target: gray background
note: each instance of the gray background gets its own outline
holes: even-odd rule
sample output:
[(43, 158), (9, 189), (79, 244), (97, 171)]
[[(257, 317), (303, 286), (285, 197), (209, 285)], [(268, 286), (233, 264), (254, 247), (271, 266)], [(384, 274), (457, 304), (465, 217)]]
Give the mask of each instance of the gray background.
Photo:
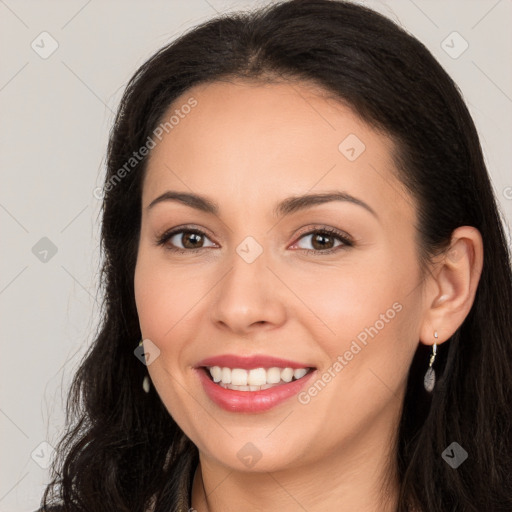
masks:
[[(0, 197), (0, 221), (3, 243), (0, 280), (1, 335), (0, 406), (0, 511), (35, 511), (48, 477), (44, 468), (51, 455), (50, 445), (56, 445), (63, 422), (63, 401), (70, 379), (86, 347), (91, 342), (98, 321), (99, 203), (92, 191), (102, 184), (104, 158), (108, 133), (118, 101), (130, 76), (153, 52), (190, 27), (220, 12), (258, 6), (268, 2), (206, 0), (128, 1), (97, 0), (39, 1), (0, 0), (0, 104), (1, 112), (0, 163), (2, 182)], [(511, 137), (512, 129), (512, 69), (510, 65), (512, 4), (510, 0), (466, 0), (462, 1), (392, 0), (385, 2), (362, 2), (391, 17), (420, 39), (431, 51), (460, 86), (478, 128), (497, 197), (503, 209), (508, 234), (512, 213)], [(56, 51), (44, 60), (40, 55), (51, 50), (52, 37), (58, 44)]]

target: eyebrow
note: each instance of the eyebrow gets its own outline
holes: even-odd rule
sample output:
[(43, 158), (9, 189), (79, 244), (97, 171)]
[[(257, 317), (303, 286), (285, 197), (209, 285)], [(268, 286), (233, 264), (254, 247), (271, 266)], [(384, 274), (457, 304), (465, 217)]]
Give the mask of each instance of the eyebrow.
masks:
[[(378, 218), (377, 213), (367, 204), (363, 201), (345, 192), (338, 191), (290, 197), (283, 200), (273, 209), (273, 214), (277, 217), (290, 215), (295, 212), (303, 210), (313, 206), (330, 202), (337, 201), (348, 202), (362, 207)], [(217, 203), (203, 196), (192, 193), (172, 191), (167, 191), (156, 198), (145, 208), (149, 210), (160, 203), (170, 201), (176, 201), (195, 209), (211, 214), (218, 215), (219, 211), (219, 207)]]

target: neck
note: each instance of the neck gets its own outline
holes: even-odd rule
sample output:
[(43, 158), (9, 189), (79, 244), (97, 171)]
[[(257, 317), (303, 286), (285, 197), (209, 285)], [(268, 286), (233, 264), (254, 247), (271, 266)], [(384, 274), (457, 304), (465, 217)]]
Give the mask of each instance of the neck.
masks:
[(346, 443), (336, 451), (331, 451), (328, 455), (279, 471), (247, 472), (233, 470), (202, 454), (194, 478), (192, 494), (192, 507), (199, 512), (224, 512), (228, 510), (243, 510), (247, 512), (266, 510), (277, 510), (284, 512), (303, 510), (314, 512), (333, 510), (340, 512), (391, 512), (396, 511), (399, 487), (395, 463), (395, 441), (390, 437), (388, 442), (383, 442), (382, 431), (378, 432), (378, 425), (374, 436), (370, 431), (358, 441), (354, 440)]

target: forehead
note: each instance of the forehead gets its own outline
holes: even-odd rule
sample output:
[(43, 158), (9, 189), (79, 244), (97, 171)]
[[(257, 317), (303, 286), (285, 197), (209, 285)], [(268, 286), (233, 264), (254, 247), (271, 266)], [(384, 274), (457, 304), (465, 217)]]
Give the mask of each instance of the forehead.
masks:
[(305, 83), (259, 83), (236, 80), (204, 84), (191, 88), (174, 101), (163, 118), (163, 122), (173, 118), (172, 128), (168, 126), (150, 155), (144, 187), (143, 200), (145, 204), (166, 188), (193, 191), (217, 197), (222, 201), (243, 194), (246, 208), (253, 202), (276, 201), (282, 196), (342, 188), (354, 195), (364, 196), (367, 203), (391, 202), (396, 208), (406, 192), (394, 175), (393, 144), (389, 138), (374, 130), (347, 106), (313, 85)]

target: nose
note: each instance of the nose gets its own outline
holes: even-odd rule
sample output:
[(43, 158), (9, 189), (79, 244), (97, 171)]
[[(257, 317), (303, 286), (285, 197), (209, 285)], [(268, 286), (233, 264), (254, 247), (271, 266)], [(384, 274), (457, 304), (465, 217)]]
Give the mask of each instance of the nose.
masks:
[(211, 314), (211, 318), (218, 328), (231, 332), (239, 336), (244, 336), (262, 329), (272, 329), (280, 326), (285, 322), (286, 314), (286, 293), (274, 272), (268, 268), (268, 259), (265, 251), (252, 262), (248, 262), (236, 252), (230, 260), (230, 267), (215, 289), (215, 294)]

